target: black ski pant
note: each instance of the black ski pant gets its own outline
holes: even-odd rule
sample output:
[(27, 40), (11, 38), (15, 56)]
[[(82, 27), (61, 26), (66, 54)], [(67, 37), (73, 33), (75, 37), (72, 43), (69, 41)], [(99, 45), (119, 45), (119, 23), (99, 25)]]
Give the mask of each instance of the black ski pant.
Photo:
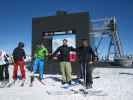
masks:
[(84, 80), (84, 84), (86, 85), (93, 84), (92, 75), (92, 65), (87, 62), (80, 62), (81, 68), (81, 76), (82, 76)]
[(0, 81), (7, 80), (9, 80), (9, 76), (8, 65), (6, 64), (4, 65), (0, 65)]

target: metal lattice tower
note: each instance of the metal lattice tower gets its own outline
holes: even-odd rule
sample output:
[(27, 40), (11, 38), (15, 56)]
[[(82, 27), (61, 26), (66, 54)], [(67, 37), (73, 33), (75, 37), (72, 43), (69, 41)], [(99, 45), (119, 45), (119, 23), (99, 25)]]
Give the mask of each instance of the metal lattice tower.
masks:
[[(106, 18), (94, 20), (91, 21), (92, 25), (91, 30), (91, 34), (92, 36), (95, 35), (102, 38), (100, 40), (98, 43), (97, 47), (95, 48), (97, 53), (99, 47), (101, 43), (101, 42), (105, 36), (109, 37), (110, 41), (108, 48), (107, 57), (108, 61), (110, 57), (110, 55), (112, 55), (113, 53), (115, 59), (116, 58), (120, 58), (124, 56), (124, 54), (121, 41), (117, 30), (117, 25), (116, 18), (114, 17), (110, 17), (112, 18)], [(100, 23), (100, 25), (98, 26), (94, 26), (97, 24)], [(113, 51), (111, 51), (111, 48), (113, 48)]]

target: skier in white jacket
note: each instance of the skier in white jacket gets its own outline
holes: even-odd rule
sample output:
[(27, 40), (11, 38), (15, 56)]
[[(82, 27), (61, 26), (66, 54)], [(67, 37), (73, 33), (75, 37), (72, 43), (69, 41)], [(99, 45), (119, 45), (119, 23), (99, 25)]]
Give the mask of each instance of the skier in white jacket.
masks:
[(0, 51), (0, 81), (9, 81), (9, 77), (8, 64), (9, 66), (8, 57), (9, 57), (5, 51), (1, 50)]

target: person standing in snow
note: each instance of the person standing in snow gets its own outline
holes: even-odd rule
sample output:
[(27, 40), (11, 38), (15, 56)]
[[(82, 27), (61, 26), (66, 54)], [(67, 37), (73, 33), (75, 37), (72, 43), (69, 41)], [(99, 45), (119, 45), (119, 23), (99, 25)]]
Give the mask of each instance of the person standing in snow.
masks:
[(34, 54), (35, 59), (33, 65), (33, 73), (35, 78), (35, 74), (37, 71), (38, 66), (39, 67), (40, 79), (41, 82), (44, 78), (43, 75), (44, 71), (45, 59), (47, 55), (48, 57), (48, 50), (42, 42), (40, 45), (38, 45), (35, 51), (35, 56)]
[(9, 67), (8, 57), (9, 57), (5, 51), (1, 50), (0, 51), (0, 81), (4, 81), (8, 82), (9, 80), (9, 76), (8, 65)]
[(91, 47), (87, 45), (89, 44), (88, 43), (87, 40), (83, 40), (82, 42), (82, 46), (77, 49), (78, 54), (80, 63), (81, 67), (80, 65), (81, 69), (81, 78), (85, 79), (84, 80), (84, 84), (87, 89), (92, 88), (93, 81), (92, 78), (92, 70), (91, 66), (92, 68), (93, 59), (96, 55), (95, 54)]
[(13, 78), (14, 82), (17, 78), (18, 67), (19, 65), (21, 73), (22, 81), (25, 81), (26, 77), (25, 73), (26, 75), (25, 70), (25, 64), (24, 59), (26, 59), (26, 57), (25, 52), (23, 48), (24, 48), (24, 43), (23, 42), (19, 42), (17, 47), (13, 50), (13, 55), (12, 53), (14, 62), (13, 76)]
[(72, 73), (71, 62), (69, 61), (69, 57), (70, 51), (75, 51), (77, 50), (72, 47), (70, 47), (68, 46), (68, 42), (65, 38), (63, 41), (63, 45), (57, 48), (55, 52), (54, 52), (52, 56), (53, 56), (54, 59), (57, 59), (57, 57), (54, 57), (56, 54), (60, 53), (58, 59), (59, 57), (60, 63), (60, 69), (62, 76), (62, 83), (63, 85), (67, 83), (70, 85), (71, 85), (71, 79), (72, 81), (71, 74)]

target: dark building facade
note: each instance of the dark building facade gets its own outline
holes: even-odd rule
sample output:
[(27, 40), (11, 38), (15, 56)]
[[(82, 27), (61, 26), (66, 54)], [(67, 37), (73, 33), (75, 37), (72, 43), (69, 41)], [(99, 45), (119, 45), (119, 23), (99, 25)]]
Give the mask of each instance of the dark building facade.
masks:
[[(71, 30), (73, 35), (73, 32), (76, 36), (76, 46), (78, 47), (80, 45), (80, 41), (83, 39), (87, 39), (89, 42), (88, 38), (89, 39), (88, 33), (90, 32), (90, 19), (89, 14), (88, 12), (74, 13), (67, 14), (66, 12), (60, 12), (59, 10), (55, 16), (39, 17), (37, 17), (32, 19), (32, 53), (33, 55), (36, 45), (39, 44), (41, 42), (43, 42), (49, 50), (51, 53), (52, 42), (51, 38), (45, 38), (45, 33), (49, 33), (50, 34), (49, 36), (55, 35), (54, 32), (64, 32), (64, 30), (67, 34), (67, 31)], [(48, 60), (45, 68), (46, 72), (46, 73), (53, 74), (57, 74), (59, 71), (58, 63), (52, 60)], [(79, 65), (78, 63), (74, 63), (72, 64), (73, 69), (73, 73), (75, 73), (79, 72)]]

